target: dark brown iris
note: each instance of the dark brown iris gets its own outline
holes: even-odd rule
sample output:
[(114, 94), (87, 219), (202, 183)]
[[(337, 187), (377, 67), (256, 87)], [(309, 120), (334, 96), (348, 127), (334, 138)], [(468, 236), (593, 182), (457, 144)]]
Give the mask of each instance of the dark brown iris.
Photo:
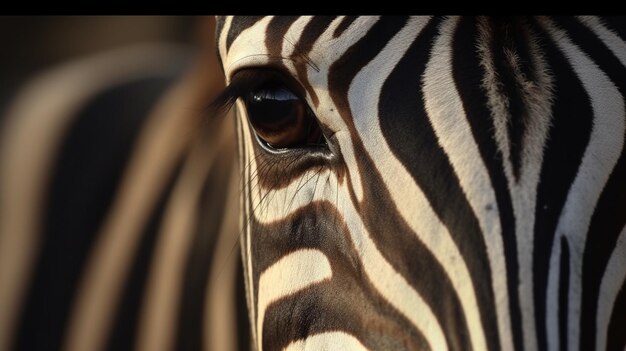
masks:
[(246, 97), (245, 102), (249, 120), (259, 138), (273, 148), (278, 149), (292, 148), (324, 144), (323, 135), (314, 115), (307, 103), (283, 86), (276, 84), (270, 84), (257, 89)]

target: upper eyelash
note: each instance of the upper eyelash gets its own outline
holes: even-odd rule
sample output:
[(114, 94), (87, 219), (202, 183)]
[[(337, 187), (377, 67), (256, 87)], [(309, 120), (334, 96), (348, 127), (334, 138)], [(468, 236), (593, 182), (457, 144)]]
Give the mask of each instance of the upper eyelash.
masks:
[(258, 69), (251, 68), (242, 70), (234, 74), (230, 83), (211, 103), (208, 108), (208, 116), (218, 116), (222, 115), (226, 112), (233, 106), (237, 99), (245, 96), (250, 93), (255, 89), (271, 80), (279, 81), (284, 84), (293, 91), (296, 96), (301, 97), (302, 93), (295, 83), (290, 82), (290, 79), (285, 74), (281, 73), (274, 69)]
[(251, 92), (254, 88), (260, 84), (257, 75), (253, 72), (246, 70), (234, 75), (230, 83), (211, 103), (208, 108), (210, 116), (221, 115), (230, 109), (238, 98), (242, 97)]

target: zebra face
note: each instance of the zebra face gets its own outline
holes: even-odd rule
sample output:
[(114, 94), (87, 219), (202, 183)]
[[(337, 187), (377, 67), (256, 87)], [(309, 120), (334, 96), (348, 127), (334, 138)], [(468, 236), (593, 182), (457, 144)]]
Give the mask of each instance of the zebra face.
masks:
[[(258, 350), (317, 348), (396, 350), (405, 349), (516, 349), (557, 348), (560, 342), (576, 350), (580, 344), (603, 347), (619, 283), (600, 287), (602, 278), (583, 275), (583, 254), (590, 263), (596, 255), (619, 257), (624, 249), (600, 248), (588, 233), (602, 230), (601, 219), (593, 223), (594, 208), (608, 200), (603, 192), (621, 153), (624, 133), (624, 106), (614, 78), (567, 36), (586, 31), (600, 37), (599, 44), (614, 54), (624, 42), (596, 19), (579, 20), (400, 17), (229, 17), (218, 19), (217, 40), (220, 57), (229, 84), (221, 99), (236, 101), (241, 179), (242, 255), (252, 333)], [(597, 297), (605, 293), (613, 297), (604, 310), (596, 313)], [(611, 264), (605, 258), (602, 264), (591, 263), (590, 272), (603, 271)], [(612, 241), (623, 235), (623, 223), (610, 232)], [(595, 148), (602, 161), (588, 155), (587, 148)], [(588, 295), (582, 296), (582, 285), (589, 283)]]

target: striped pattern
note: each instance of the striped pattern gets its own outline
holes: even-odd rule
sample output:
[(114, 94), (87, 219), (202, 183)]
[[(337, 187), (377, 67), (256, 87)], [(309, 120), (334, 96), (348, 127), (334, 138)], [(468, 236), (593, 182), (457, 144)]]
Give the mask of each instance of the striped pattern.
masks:
[[(237, 245), (237, 193), (234, 124), (227, 120), (207, 120), (203, 113), (206, 102), (224, 86), (214, 50), (192, 54), (186, 47), (148, 46), (109, 52), (65, 65), (35, 79), (18, 94), (2, 126), (0, 158), (0, 350), (228, 350), (247, 347), (245, 304), (238, 318), (237, 299), (244, 301), (244, 285), (239, 283)], [(236, 329), (242, 324), (242, 338), (226, 331)]]
[[(7, 111), (0, 130), (0, 350), (225, 350), (242, 349), (273, 350), (499, 350), (623, 350), (626, 346), (626, 212), (626, 107), (626, 27), (624, 18), (386, 17), (268, 17), (218, 17), (215, 35), (219, 58), (209, 46), (192, 55), (176, 47), (142, 47), (99, 55), (55, 69), (23, 88)], [(202, 111), (223, 86), (220, 63), (228, 83), (235, 72), (250, 67), (278, 69), (298, 80), (329, 141), (326, 153), (298, 150), (272, 154), (260, 146), (241, 102), (230, 119), (207, 119)], [(234, 252), (239, 243), (242, 261)]]
[(217, 44), (227, 81), (239, 70), (250, 67), (279, 69), (295, 78), (304, 89), (308, 103), (327, 132), (329, 151), (323, 155), (300, 149), (274, 154), (259, 146), (242, 103), (237, 104), (241, 192), (242, 257), (253, 340), (258, 350), (349, 349), (393, 350), (444, 349), (568, 350), (625, 349), (626, 339), (622, 330), (626, 322), (626, 268), (624, 244), (626, 228), (626, 113), (624, 104), (626, 77), (626, 23), (623, 18), (598, 18), (322, 17), (218, 17)]

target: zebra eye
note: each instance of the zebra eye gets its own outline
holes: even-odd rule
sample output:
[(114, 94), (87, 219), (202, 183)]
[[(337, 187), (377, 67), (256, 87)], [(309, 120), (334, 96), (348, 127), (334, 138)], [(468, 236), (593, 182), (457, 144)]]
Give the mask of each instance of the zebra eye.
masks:
[(255, 89), (245, 96), (244, 100), (249, 120), (260, 140), (272, 149), (280, 149), (299, 148), (318, 145), (325, 145), (325, 140), (323, 134), (314, 114), (306, 102), (300, 98), (284, 85), (279, 82), (269, 82)]

